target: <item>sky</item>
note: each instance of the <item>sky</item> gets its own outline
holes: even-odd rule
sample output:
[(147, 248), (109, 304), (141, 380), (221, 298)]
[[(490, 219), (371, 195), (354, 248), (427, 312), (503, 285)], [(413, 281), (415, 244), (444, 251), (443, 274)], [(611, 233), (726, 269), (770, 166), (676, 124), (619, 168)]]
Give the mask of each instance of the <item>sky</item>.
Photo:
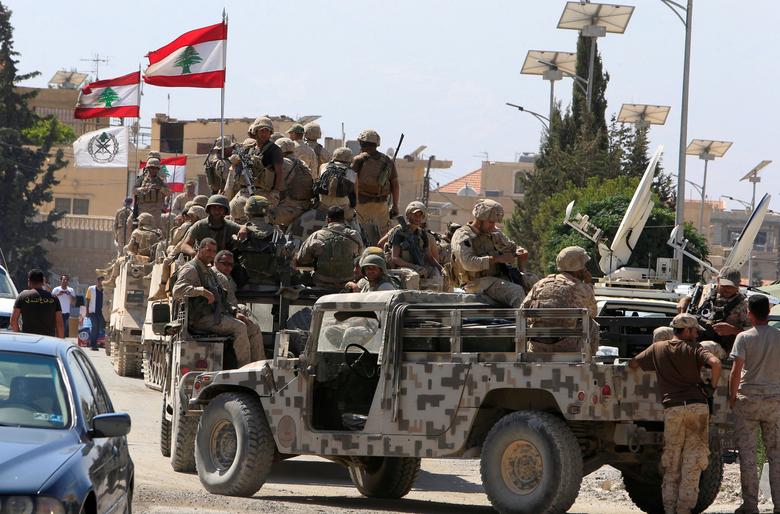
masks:
[[(219, 22), (223, 5), (229, 16), (225, 116), (234, 117), (321, 115), (320, 123), (326, 136), (340, 137), (342, 122), (349, 140), (366, 127), (380, 132), (383, 150), (395, 145), (401, 132), (406, 135), (401, 154), (427, 144), (425, 154), (454, 161), (451, 169), (435, 173), (433, 180), (441, 184), (479, 168), (481, 160), (514, 161), (519, 153), (537, 151), (543, 127), (534, 117), (505, 106), (507, 101), (547, 115), (550, 85), (540, 77), (519, 74), (528, 50), (576, 51), (577, 32), (555, 28), (566, 3), (561, 0), (398, 0), (383, 2), (365, 0), (274, 2), (188, 0), (164, 2), (141, 0), (131, 3), (108, 3), (104, 1), (2, 0), (12, 11), (16, 50), (21, 53), (20, 72), (39, 70), (42, 75), (23, 84), (43, 87), (58, 69), (92, 70), (92, 55), (108, 56), (109, 63), (100, 65), (100, 79), (123, 75), (147, 64), (144, 55), (189, 30)], [(780, 1), (694, 0), (688, 138), (734, 141), (724, 158), (710, 162), (706, 188), (709, 201), (727, 195), (750, 202), (753, 185), (738, 180), (763, 159), (776, 161), (762, 172), (756, 195), (780, 193), (779, 108), (777, 89), (780, 79), (778, 20), (780, 16)], [(636, 8), (624, 34), (610, 34), (599, 40), (599, 49), (610, 80), (607, 90), (608, 117), (625, 102), (672, 106), (667, 124), (650, 129), (651, 145), (664, 145), (664, 170), (677, 173), (685, 25), (659, 0), (632, 0)], [(181, 119), (220, 117), (220, 90), (145, 86), (141, 109), (142, 125), (149, 126), (152, 115), (167, 112), (167, 97), (170, 93), (170, 116)], [(705, 163), (693, 156), (687, 158), (687, 179), (701, 185)], [(556, 82), (556, 98), (566, 106), (571, 102), (571, 79)], [(699, 193), (688, 186), (685, 198), (699, 198)], [(780, 211), (780, 198), (774, 198), (771, 207)], [(727, 201), (727, 207), (740, 208), (740, 204)]]

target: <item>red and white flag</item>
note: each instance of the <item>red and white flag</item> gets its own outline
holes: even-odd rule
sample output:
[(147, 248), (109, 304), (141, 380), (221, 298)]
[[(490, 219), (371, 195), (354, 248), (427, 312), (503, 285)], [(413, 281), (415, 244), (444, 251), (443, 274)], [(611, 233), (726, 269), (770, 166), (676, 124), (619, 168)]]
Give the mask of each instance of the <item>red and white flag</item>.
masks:
[(139, 117), (140, 111), (140, 72), (137, 71), (117, 78), (95, 81), (82, 88), (77, 103), (74, 114), (75, 119), (85, 119), (97, 117), (115, 117), (119, 118), (130, 117)]
[(144, 82), (154, 85), (168, 87), (185, 87), (220, 88), (224, 86), (225, 78), (225, 52), (227, 40), (227, 23), (219, 23), (214, 25), (189, 31), (165, 46), (148, 54), (149, 65), (144, 74)]
[[(160, 159), (161, 167), (159, 174), (162, 176), (172, 192), (183, 192), (185, 183), (187, 155)], [(139, 169), (141, 173), (146, 165), (146, 161), (141, 161)]]

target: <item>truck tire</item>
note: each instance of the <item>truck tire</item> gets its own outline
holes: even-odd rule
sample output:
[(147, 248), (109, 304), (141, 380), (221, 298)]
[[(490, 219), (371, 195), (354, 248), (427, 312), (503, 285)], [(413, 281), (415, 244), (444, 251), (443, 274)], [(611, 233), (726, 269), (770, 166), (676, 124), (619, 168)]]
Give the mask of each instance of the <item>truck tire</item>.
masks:
[(367, 497), (395, 499), (405, 496), (411, 489), (419, 473), (421, 458), (370, 457), (362, 460), (360, 465), (351, 465), (348, 469), (351, 480), (361, 494)]
[(583, 471), (582, 455), (576, 438), (563, 420), (548, 412), (519, 411), (504, 416), (489, 431), (483, 445), (480, 464), (483, 487), (493, 507), (500, 513), (564, 513), (571, 507), (579, 492)]
[(233, 496), (250, 497), (261, 488), (269, 474), (276, 450), (272, 432), (269, 426), (260, 400), (254, 394), (241, 392), (225, 392), (212, 399), (202, 413), (198, 427), (195, 443), (195, 456), (199, 478), (205, 489), (214, 494)]
[(195, 471), (194, 445), (198, 423), (198, 418), (191, 416), (185, 416), (179, 401), (174, 395), (174, 411), (171, 436), (172, 440), (170, 454), (171, 464), (174, 471), (189, 473)]
[(166, 417), (166, 403), (164, 395), (163, 397), (162, 408), (160, 422), (160, 446), (161, 454), (165, 457), (170, 457), (171, 453), (171, 430), (172, 432), (171, 422)]
[[(629, 466), (621, 467), (625, 487), (627, 492), (635, 505), (645, 512), (652, 514), (664, 514), (662, 495), (662, 471), (658, 460), (659, 456), (651, 466)], [(711, 429), (709, 435), (709, 441), (710, 453), (708, 467), (702, 471), (699, 483), (699, 490), (698, 501), (692, 512), (697, 513), (703, 512), (714, 502), (720, 489), (723, 476), (723, 455), (721, 442), (716, 429)]]

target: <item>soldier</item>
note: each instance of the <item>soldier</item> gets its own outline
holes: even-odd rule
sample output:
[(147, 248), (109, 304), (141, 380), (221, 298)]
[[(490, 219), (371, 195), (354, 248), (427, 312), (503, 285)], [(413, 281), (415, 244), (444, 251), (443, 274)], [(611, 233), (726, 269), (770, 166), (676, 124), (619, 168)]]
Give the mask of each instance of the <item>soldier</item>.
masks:
[(142, 176), (137, 178), (135, 191), (136, 201), (140, 212), (145, 212), (149, 213), (154, 217), (156, 228), (162, 228), (161, 218), (166, 199), (172, 194), (164, 180), (159, 174), (160, 168), (160, 160), (156, 158), (150, 158), (147, 162)]
[(124, 202), (124, 206), (116, 211), (114, 221), (114, 240), (117, 247), (117, 255), (121, 254), (124, 247), (129, 240), (130, 235), (132, 231), (132, 204), (133, 200), (131, 197), (127, 197)]
[(289, 257), (286, 253), (286, 239), (280, 229), (268, 223), (266, 219), (270, 204), (266, 198), (261, 196), (252, 196), (247, 201), (245, 207), (245, 215), (249, 220), (241, 230), (246, 232), (246, 237), (237, 241), (235, 245), (239, 263), (247, 273), (249, 285), (278, 285), (289, 282), (291, 270), (287, 264)]
[(354, 278), (353, 263), (356, 256), (360, 255), (363, 247), (358, 233), (346, 227), (343, 208), (331, 206), (328, 210), (325, 227), (309, 236), (298, 251), (293, 263), (295, 267), (314, 266), (314, 272), (312, 278), (315, 286), (343, 289), (347, 283)]
[(233, 338), (233, 346), (239, 367), (252, 362), (252, 353), (246, 325), (234, 317), (228, 304), (226, 291), (220, 287), (215, 270), (210, 267), (217, 252), (217, 244), (214, 239), (207, 237), (202, 239), (195, 257), (184, 265), (178, 272), (178, 277), (173, 288), (173, 299), (188, 299), (188, 315), (189, 325), (196, 330), (230, 336)]
[[(701, 340), (712, 340), (720, 344), (726, 352), (730, 352), (737, 335), (748, 326), (746, 297), (739, 290), (742, 275), (738, 269), (731, 267), (724, 267), (720, 272), (717, 279), (717, 285), (697, 309), (695, 313), (701, 324), (705, 329), (701, 336)], [(691, 296), (682, 298), (678, 305), (678, 312), (686, 312), (691, 301)]]
[(275, 144), (280, 148), (284, 157), (283, 172), (283, 197), (275, 208), (271, 210), (271, 218), (274, 224), (278, 225), (284, 229), (304, 212), (311, 208), (313, 194), (313, 181), (311, 172), (305, 163), (294, 156), (295, 150), (295, 145), (292, 140), (283, 137), (277, 140)]
[(304, 126), (304, 132), (305, 144), (313, 150), (316, 157), (315, 167), (311, 169), (315, 175), (318, 176), (322, 165), (330, 161), (331, 157), (329, 152), (318, 142), (318, 139), (322, 137), (320, 125), (314, 122), (310, 122)]
[(326, 208), (333, 206), (338, 206), (345, 210), (345, 219), (349, 221), (354, 217), (354, 208), (356, 204), (355, 189), (356, 174), (351, 168), (353, 157), (352, 151), (346, 147), (340, 147), (334, 151), (332, 158), (329, 162), (325, 164), (314, 186), (315, 192), (318, 196), (320, 205)]
[(192, 200), (195, 205), (199, 205), (205, 209), (209, 199), (210, 198), (205, 195), (197, 195)]
[(194, 257), (197, 253), (194, 247), (202, 239), (207, 237), (214, 239), (217, 243), (217, 247), (218, 251), (225, 249), (233, 250), (234, 236), (238, 234), (240, 226), (234, 222), (226, 219), (225, 218), (229, 209), (229, 204), (226, 198), (221, 195), (212, 195), (206, 207), (207, 218), (194, 223), (185, 237), (181, 249), (182, 253), (189, 256)]
[(312, 178), (316, 179), (319, 172), (319, 168), (317, 160), (317, 155), (312, 148), (303, 142), (305, 130), (301, 124), (295, 123), (291, 127), (287, 132), (288, 138), (294, 142), (295, 146), (295, 157), (304, 162), (312, 174)]
[(229, 159), (233, 152), (234, 147), (232, 137), (224, 136), (217, 139), (204, 165), (204, 170), (208, 184), (212, 194), (224, 194), (226, 190), (226, 182), (228, 178), (230, 165)]
[(392, 229), (388, 239), (388, 245), (390, 249), (390, 260), (392, 268), (406, 268), (414, 270), (420, 277), (420, 287), (425, 290), (441, 291), (442, 285), (442, 277), (437, 259), (437, 250), (435, 240), (422, 227), (425, 220), (425, 205), (421, 202), (413, 201), (406, 208), (404, 218), (398, 218), (404, 223)]
[(520, 306), (525, 296), (525, 290), (522, 285), (511, 282), (507, 266), (519, 261), (524, 262), (528, 257), (527, 251), (510, 240), (495, 227), (503, 220), (504, 210), (500, 203), (490, 200), (479, 200), (475, 205), (473, 211), (473, 220), (456, 231), (452, 239), (452, 248), (453, 270), (458, 283), (467, 293), (482, 293), (500, 303), (516, 308)]
[(438, 244), (439, 254), (439, 262), (442, 267), (443, 284), (442, 291), (448, 292), (452, 292), (457, 281), (452, 266), (452, 252), (451, 241), (455, 231), (461, 227), (459, 223), (447, 222), (447, 232)]
[(251, 361), (255, 362), (266, 359), (263, 341), (262, 333), (259, 327), (252, 317), (251, 310), (245, 305), (239, 304), (235, 293), (237, 286), (231, 275), (234, 264), (234, 256), (230, 251), (224, 250), (216, 254), (214, 262), (214, 267), (217, 272), (217, 277), (223, 290), (227, 293), (227, 300), (228, 304), (235, 312), (235, 317), (246, 325), (247, 334), (251, 348)]
[(195, 198), (195, 182), (190, 180), (185, 183), (185, 191), (176, 195), (171, 205), (171, 213), (178, 215), (182, 214), (185, 210), (185, 204)]
[(383, 254), (368, 253), (364, 253), (359, 262), (360, 269), (363, 277), (359, 279), (357, 283), (351, 281), (346, 284), (346, 289), (353, 292), (367, 292), (391, 290), (397, 289), (396, 284), (387, 276), (387, 265), (385, 260)]
[[(357, 211), (360, 223), (369, 245), (376, 245), (380, 237), (388, 231), (390, 219), (398, 214), (399, 186), (396, 168), (391, 158), (377, 150), (381, 138), (376, 131), (368, 129), (361, 132), (357, 138), (362, 151), (354, 160), (352, 166), (357, 175), (355, 191), (357, 199)], [(392, 207), (388, 208), (388, 198), (392, 198)]]
[(154, 219), (151, 214), (144, 212), (138, 216), (139, 226), (132, 233), (126, 250), (131, 254), (145, 257), (151, 261), (154, 257), (154, 251), (157, 245), (162, 239), (162, 235), (159, 229), (155, 228)]
[[(591, 284), (591, 276), (586, 266), (590, 259), (586, 251), (578, 246), (570, 246), (560, 251), (556, 258), (557, 274), (551, 274), (534, 284), (522, 302), (522, 308), (587, 308), (591, 317), (595, 317), (598, 312), (593, 288)], [(538, 338), (530, 342), (529, 352), (577, 352), (581, 350), (579, 337), (566, 337), (564, 338)], [(535, 320), (530, 324), (534, 327), (549, 326), (574, 327), (577, 320)], [(599, 337), (599, 325), (591, 319), (590, 330), (590, 351), (593, 356), (598, 349)]]
[(191, 226), (196, 222), (207, 217), (207, 214), (204, 208), (198, 205), (192, 205), (184, 211), (184, 219), (181, 225), (176, 228), (171, 238), (170, 245), (175, 247), (179, 242), (183, 240)]
[(254, 192), (263, 195), (271, 202), (272, 206), (278, 204), (280, 192), (283, 188), (283, 156), (281, 151), (270, 138), (273, 131), (272, 121), (266, 117), (258, 117), (248, 129), (248, 133), (257, 144), (249, 149), (249, 155), (252, 165), (252, 174), (254, 182)]
[(631, 369), (640, 368), (645, 371), (655, 371), (664, 409), (664, 444), (661, 462), (663, 469), (662, 495), (665, 513), (690, 513), (698, 501), (700, 473), (708, 466), (709, 449), (708, 442), (709, 415), (708, 395), (701, 386), (701, 369), (705, 364), (711, 367), (711, 383), (709, 387), (709, 397), (713, 394), (721, 373), (721, 361), (695, 342), (699, 332), (704, 330), (693, 315), (685, 313), (676, 315), (671, 324), (674, 331), (674, 340), (656, 342), (628, 362)]
[[(239, 145), (234, 145), (235, 151), (233, 151), (229, 159), (230, 167), (225, 186), (224, 194), (231, 202), (238, 194), (246, 198), (252, 195), (253, 186), (251, 169), (243, 170), (244, 165), (240, 154), (248, 156), (256, 145), (256, 141), (251, 138), (247, 138)], [(231, 216), (238, 213), (231, 210)]]
[(759, 427), (769, 464), (769, 479), (775, 513), (780, 509), (780, 368), (776, 365), (780, 360), (780, 330), (768, 325), (770, 306), (768, 298), (764, 295), (756, 294), (748, 298), (748, 317), (754, 327), (737, 335), (731, 354), (734, 361), (730, 376), (729, 398), (734, 414), (736, 445), (739, 453), (742, 505), (737, 511), (744, 514), (758, 513), (758, 493), (759, 487), (756, 458), (756, 432)]

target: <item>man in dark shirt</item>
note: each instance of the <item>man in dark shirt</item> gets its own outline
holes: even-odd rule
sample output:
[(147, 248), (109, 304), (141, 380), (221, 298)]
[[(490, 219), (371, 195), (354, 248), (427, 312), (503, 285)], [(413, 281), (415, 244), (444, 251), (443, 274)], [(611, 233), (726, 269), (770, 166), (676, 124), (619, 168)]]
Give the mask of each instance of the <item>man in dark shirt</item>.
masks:
[(689, 513), (697, 503), (701, 471), (707, 467), (709, 458), (708, 437), (709, 412), (706, 395), (702, 388), (701, 368), (705, 365), (711, 366), (711, 389), (717, 386), (721, 369), (720, 361), (696, 342), (699, 332), (704, 330), (693, 315), (684, 313), (676, 316), (671, 323), (674, 333), (674, 339), (654, 343), (629, 362), (629, 367), (633, 369), (640, 368), (645, 371), (655, 371), (664, 409), (664, 446), (661, 464), (664, 470), (662, 489), (664, 508), (667, 513)]
[[(44, 289), (44, 273), (38, 269), (32, 269), (28, 275), (28, 289), (20, 293), (16, 300), (10, 322), (12, 331), (60, 337), (64, 337), (64, 325), (60, 303), (53, 295)], [(20, 316), (22, 323), (21, 328), (19, 322)]]

